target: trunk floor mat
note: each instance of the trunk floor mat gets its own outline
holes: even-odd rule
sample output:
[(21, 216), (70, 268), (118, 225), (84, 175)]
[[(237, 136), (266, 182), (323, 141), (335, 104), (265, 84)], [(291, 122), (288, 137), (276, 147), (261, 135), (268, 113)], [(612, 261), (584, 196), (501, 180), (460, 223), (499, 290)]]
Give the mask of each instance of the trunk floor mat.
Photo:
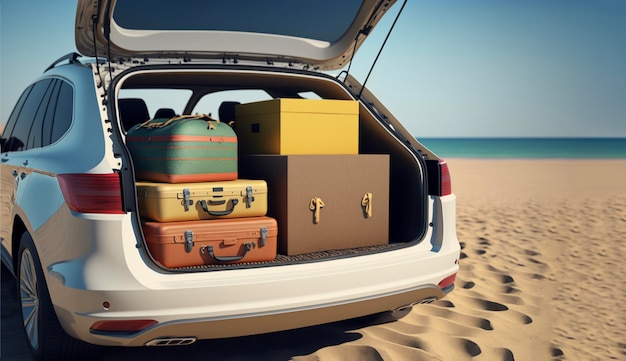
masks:
[(313, 262), (339, 258), (351, 257), (375, 253), (397, 249), (407, 246), (409, 243), (395, 243), (391, 244), (354, 248), (349, 249), (331, 250), (290, 256), (279, 254), (273, 261), (255, 262), (247, 262), (228, 264), (214, 264), (176, 268), (170, 270), (181, 271), (194, 271), (227, 269), (248, 268), (285, 265), (287, 264)]

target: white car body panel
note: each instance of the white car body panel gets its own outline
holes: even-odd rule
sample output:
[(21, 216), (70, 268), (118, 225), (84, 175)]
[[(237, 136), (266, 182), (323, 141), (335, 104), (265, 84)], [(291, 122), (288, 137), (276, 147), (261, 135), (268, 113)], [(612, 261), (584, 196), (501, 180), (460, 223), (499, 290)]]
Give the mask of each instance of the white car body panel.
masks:
[[(431, 252), (432, 246), (428, 241), (408, 248), (365, 256), (285, 266), (208, 272), (168, 274), (145, 267), (145, 260), (132, 242), (124, 241), (135, 236), (130, 216), (98, 216), (70, 214), (69, 210), (61, 210), (57, 217), (74, 220), (74, 232), (95, 233), (93, 248), (97, 253), (86, 252), (84, 257), (51, 265), (48, 282), (59, 315), (68, 317), (65, 331), (94, 343), (112, 345), (140, 346), (156, 337), (164, 337), (160, 327), (165, 326), (170, 337), (203, 336), (189, 334), (186, 323), (206, 324), (210, 338), (222, 333), (223, 337), (247, 335), (255, 328), (228, 328), (230, 319), (235, 323), (243, 318), (272, 317), (279, 319), (285, 315), (311, 310), (321, 318), (326, 309), (349, 304), (358, 309), (358, 303), (403, 295), (424, 294), (424, 298), (444, 296), (441, 292), (433, 292), (441, 278), (458, 271), (458, 245), (446, 241), (438, 252)], [(83, 330), (98, 321), (112, 319), (134, 319), (145, 317), (156, 320), (159, 324), (132, 337), (112, 337), (108, 335), (85, 334)], [(455, 207), (455, 197), (451, 195), (437, 199), (442, 210), (449, 211)], [(270, 323), (264, 327), (264, 332), (283, 330), (282, 325)], [(310, 325), (308, 318), (293, 321), (298, 328)], [(223, 329), (212, 329), (211, 324), (219, 321)], [(438, 238), (431, 230), (426, 238)], [(101, 305), (106, 301), (111, 305), (107, 310)], [(63, 250), (58, 254), (67, 254), (68, 250)], [(402, 307), (403, 302), (392, 307)]]

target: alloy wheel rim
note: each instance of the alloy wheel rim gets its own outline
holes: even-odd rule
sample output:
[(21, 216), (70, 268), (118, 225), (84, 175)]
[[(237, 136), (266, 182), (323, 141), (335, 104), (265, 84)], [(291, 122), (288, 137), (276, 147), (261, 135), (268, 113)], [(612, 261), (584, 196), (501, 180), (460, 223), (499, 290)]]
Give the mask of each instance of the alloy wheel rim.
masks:
[(29, 250), (24, 250), (21, 258), (19, 279), (20, 287), (20, 294), (22, 317), (28, 339), (32, 348), (37, 349), (38, 343), (39, 295), (37, 289), (37, 276), (35, 271), (35, 267), (32, 255)]

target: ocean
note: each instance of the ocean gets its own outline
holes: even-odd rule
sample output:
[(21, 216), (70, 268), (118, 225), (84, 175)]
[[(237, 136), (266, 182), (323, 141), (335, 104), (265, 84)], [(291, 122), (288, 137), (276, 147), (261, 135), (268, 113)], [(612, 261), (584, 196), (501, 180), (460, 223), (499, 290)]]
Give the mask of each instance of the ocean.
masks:
[(417, 138), (421, 143), (440, 157), (444, 158), (555, 158), (578, 159), (626, 159), (626, 138)]

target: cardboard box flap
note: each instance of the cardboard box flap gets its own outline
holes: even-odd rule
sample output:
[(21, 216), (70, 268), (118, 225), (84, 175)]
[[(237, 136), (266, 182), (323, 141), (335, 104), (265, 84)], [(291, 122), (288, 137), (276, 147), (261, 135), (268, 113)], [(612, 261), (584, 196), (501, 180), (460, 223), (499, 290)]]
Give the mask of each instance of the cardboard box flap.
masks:
[(270, 100), (236, 105), (236, 115), (240, 116), (258, 114), (281, 113), (306, 113), (329, 114), (358, 114), (359, 110), (359, 106), (357, 101), (349, 100), (317, 99), (303, 99), (282, 98)]

